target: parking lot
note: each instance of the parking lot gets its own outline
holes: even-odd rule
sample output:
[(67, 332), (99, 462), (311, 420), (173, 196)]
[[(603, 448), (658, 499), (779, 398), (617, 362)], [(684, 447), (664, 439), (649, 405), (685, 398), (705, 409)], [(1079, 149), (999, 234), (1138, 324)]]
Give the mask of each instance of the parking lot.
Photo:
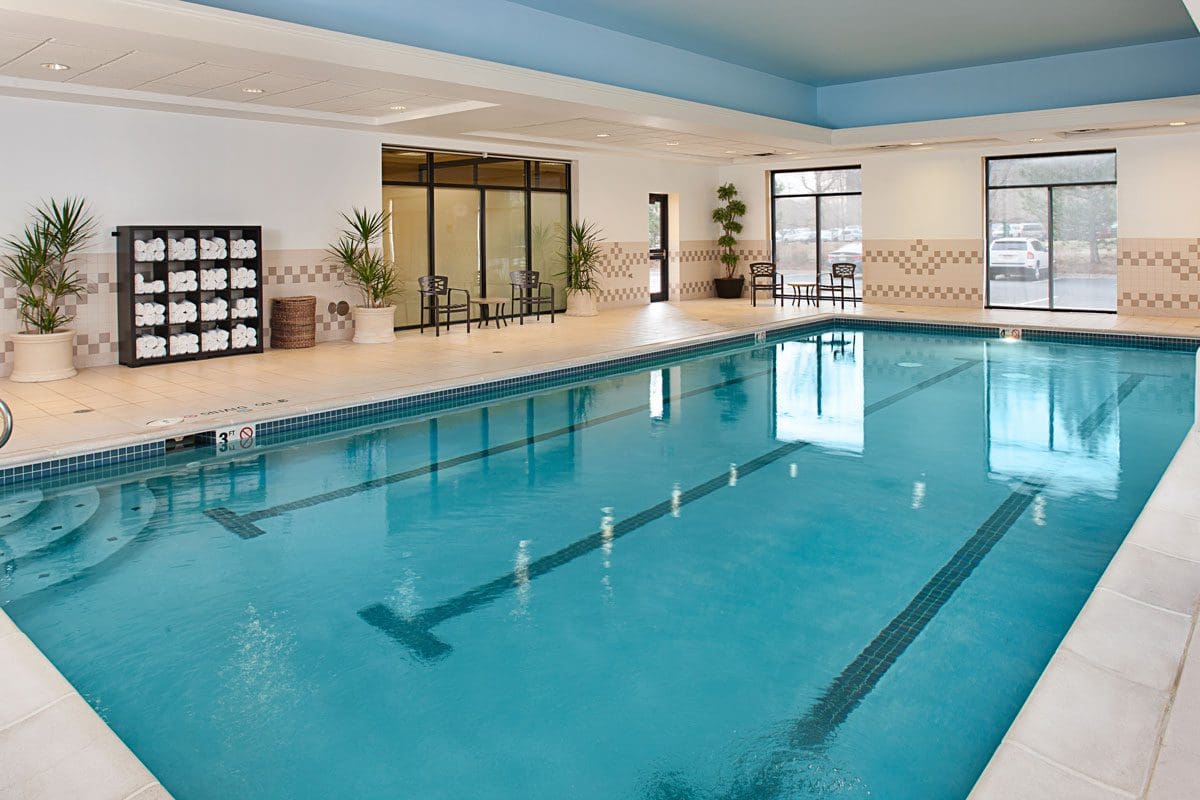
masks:
[[(1116, 310), (1116, 275), (1095, 275), (1090, 276), (1061, 276), (1054, 280), (1055, 309)], [(989, 305), (994, 306), (1006, 306), (1030, 308), (1045, 308), (1049, 306), (1049, 281), (1045, 279), (1038, 281), (1026, 281), (1011, 279), (990, 280), (990, 290)]]

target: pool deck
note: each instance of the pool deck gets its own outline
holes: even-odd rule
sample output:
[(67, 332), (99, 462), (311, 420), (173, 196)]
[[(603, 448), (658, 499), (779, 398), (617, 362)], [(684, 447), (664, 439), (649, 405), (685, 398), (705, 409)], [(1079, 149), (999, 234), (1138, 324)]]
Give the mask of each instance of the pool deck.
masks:
[[(107, 367), (82, 370), (76, 378), (45, 384), (20, 384), (0, 379), (0, 395), (12, 405), (17, 427), (0, 463), (4, 467), (204, 431), (239, 423), (291, 416), (570, 366), (813, 319), (843, 316), (941, 323), (970, 323), (1173, 336), (1200, 336), (1200, 320), (1110, 315), (867, 305), (845, 310), (750, 305), (747, 301), (704, 300), (609, 310), (594, 318), (565, 318), (466, 333), (461, 326), (439, 338), (407, 331), (388, 345), (322, 344), (313, 349), (139, 368)], [(1073, 800), (1194, 798), (1200, 778), (1200, 647), (1196, 630), (1200, 606), (1200, 494), (1193, 489), (1200, 470), (1200, 433), (1192, 430), (976, 785), (970, 800)], [(157, 800), (171, 796), (0, 609), (0, 796), (29, 800), (69, 797)]]

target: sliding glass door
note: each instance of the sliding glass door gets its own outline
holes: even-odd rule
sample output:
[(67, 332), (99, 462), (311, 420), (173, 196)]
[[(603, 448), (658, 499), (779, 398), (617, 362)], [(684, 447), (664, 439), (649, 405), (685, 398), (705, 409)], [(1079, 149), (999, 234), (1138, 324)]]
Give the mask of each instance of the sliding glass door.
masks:
[(384, 245), (386, 254), (394, 260), (402, 282), (396, 324), (408, 327), (419, 323), (417, 277), (434, 274), (447, 276), (452, 287), (468, 290), (474, 296), (509, 296), (511, 271), (539, 270), (542, 280), (555, 285), (558, 310), (565, 308), (563, 249), (570, 218), (570, 165), (562, 162), (537, 161), (459, 153), (383, 149), (383, 206), (393, 217)]
[(855, 265), (855, 297), (861, 297), (862, 221), (861, 168), (854, 166), (824, 169), (784, 170), (771, 173), (773, 258), (786, 281), (813, 282), (819, 273), (829, 273), (834, 263), (847, 263)]
[(524, 192), (512, 190), (483, 190), (485, 209), (484, 237), (487, 268), (485, 277), (488, 295), (510, 297), (510, 272), (528, 270), (528, 252), (525, 235), (526, 207), (527, 196)]
[(475, 296), (479, 296), (482, 283), (480, 275), (480, 192), (476, 189), (439, 188), (433, 190), (433, 206), (434, 232), (433, 245), (436, 267), (434, 274), (446, 276), (451, 287), (465, 289)]
[(1002, 307), (1056, 310), (1116, 311), (1117, 184), (1115, 151), (988, 158), (988, 238), (987, 261), (988, 305)]
[(399, 290), (394, 300), (396, 307), (396, 325), (402, 327), (419, 324), (419, 310), (417, 278), (428, 273), (428, 195), (424, 188), (404, 186), (385, 186), (383, 192), (383, 205), (390, 223), (383, 242), (385, 256), (394, 263), (399, 280)]

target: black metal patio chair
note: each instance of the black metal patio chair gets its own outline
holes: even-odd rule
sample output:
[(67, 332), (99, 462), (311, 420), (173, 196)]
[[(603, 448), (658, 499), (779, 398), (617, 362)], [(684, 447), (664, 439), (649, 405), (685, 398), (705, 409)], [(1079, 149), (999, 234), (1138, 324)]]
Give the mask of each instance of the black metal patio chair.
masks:
[[(510, 272), (511, 311), (518, 314), (522, 326), (527, 313), (534, 313), (539, 321), (544, 307), (549, 311), (551, 323), (554, 324), (555, 308), (555, 289), (553, 285), (540, 280), (540, 273), (536, 271), (524, 270)], [(550, 290), (548, 295), (543, 292), (544, 288)]]
[[(470, 294), (467, 290), (449, 287), (448, 278), (440, 275), (418, 277), (418, 293), (420, 297), (420, 330), (422, 334), (427, 324), (426, 317), (427, 311), (435, 329), (435, 336), (439, 336), (443, 315), (445, 326), (449, 329), (451, 325), (451, 313), (463, 312), (468, 334), (470, 330), (470, 317), (471, 311)], [(456, 293), (464, 296), (463, 302), (454, 302), (453, 297)]]
[(823, 295), (828, 294), (831, 301), (839, 300), (843, 309), (847, 299), (856, 305), (859, 299), (857, 295), (855, 281), (858, 266), (850, 262), (837, 262), (831, 264), (829, 272), (819, 272), (817, 276), (817, 298), (819, 303)]
[(784, 305), (784, 300), (791, 300), (797, 304), (804, 297), (797, 288), (794, 292), (787, 291), (783, 274), (778, 271), (777, 265), (773, 262), (754, 262), (749, 265), (751, 277), (750, 283), (752, 306), (757, 306), (757, 297), (759, 293), (768, 293), (772, 298), (773, 303), (778, 299), (780, 306)]

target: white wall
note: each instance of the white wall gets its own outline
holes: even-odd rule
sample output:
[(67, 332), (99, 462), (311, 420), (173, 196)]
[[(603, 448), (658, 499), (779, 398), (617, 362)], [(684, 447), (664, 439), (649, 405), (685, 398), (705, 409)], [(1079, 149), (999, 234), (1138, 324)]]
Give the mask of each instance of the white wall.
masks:
[[(356, 131), (15, 98), (0, 98), (0, 216), (0, 232), (13, 232), (22, 226), (28, 206), (41, 198), (81, 195), (90, 199), (104, 231), (123, 224), (261, 223), (267, 249), (322, 249), (335, 235), (339, 210), (378, 203), (380, 186), (380, 147), (383, 142), (455, 149), (483, 148), (460, 141), (413, 140)], [(716, 177), (714, 167), (653, 159), (588, 155), (577, 161), (577, 212), (600, 224), (608, 241), (641, 241), (647, 238), (646, 196), (653, 191), (678, 195), (679, 239), (710, 239), (716, 237), (709, 219)], [(103, 236), (96, 249), (112, 251), (111, 237)], [(561, 153), (534, 151), (528, 154), (561, 158)]]
[(604, 230), (604, 239), (613, 242), (644, 242), (648, 235), (647, 201), (649, 193), (666, 193), (677, 206), (672, 215), (678, 212), (678, 230), (671, 232), (671, 238), (686, 241), (716, 238), (717, 232), (711, 221), (711, 211), (716, 203), (717, 169), (711, 166), (661, 160), (605, 156), (583, 156), (577, 163), (578, 208), (582, 215), (598, 223)]
[(1144, 238), (1183, 238), (1200, 237), (1200, 134), (1189, 133), (1129, 140), (1118, 145), (1118, 227), (1121, 237)]
[(262, 224), (266, 249), (319, 249), (333, 238), (339, 209), (379, 203), (379, 140), (374, 134), (271, 123), (0, 97), (0, 153), (4, 153), (0, 177), (0, 231), (10, 232), (22, 227), (28, 206), (42, 198), (81, 195), (90, 200), (104, 233), (95, 249), (113, 250), (110, 228), (127, 224)]
[(993, 146), (963, 149), (895, 151), (862, 157), (841, 157), (823, 161), (808, 159), (720, 168), (719, 179), (737, 184), (750, 209), (746, 219), (746, 237), (769, 238), (769, 187), (764, 175), (771, 169), (804, 169), (857, 163), (863, 167), (863, 232), (866, 239), (982, 239), (984, 227), (984, 160), (985, 156), (1116, 148), (1118, 167), (1118, 226), (1121, 237), (1144, 238), (1177, 238), (1200, 237), (1200, 134), (1172, 134), (1131, 138), (1093, 139), (1071, 144), (1040, 144)]

